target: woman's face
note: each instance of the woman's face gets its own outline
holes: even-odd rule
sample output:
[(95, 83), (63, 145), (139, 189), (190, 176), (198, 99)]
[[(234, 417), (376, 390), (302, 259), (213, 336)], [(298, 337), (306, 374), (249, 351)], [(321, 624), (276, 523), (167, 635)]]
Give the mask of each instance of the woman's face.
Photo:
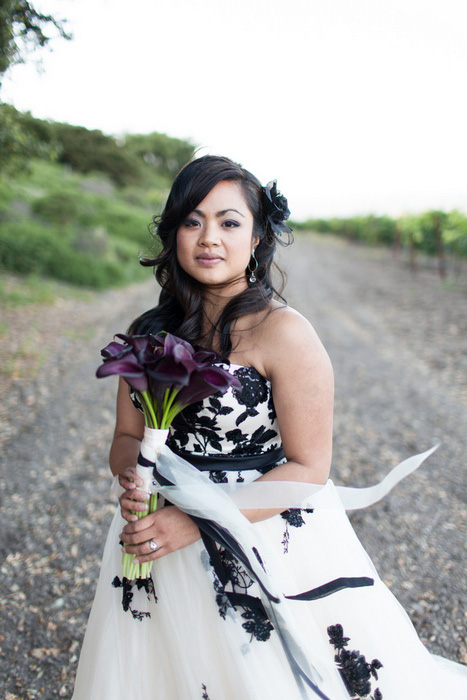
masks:
[(247, 286), (245, 272), (258, 239), (253, 237), (253, 216), (248, 207), (241, 186), (235, 181), (220, 181), (209, 193), (193, 212), (191, 212), (177, 230), (177, 254), (178, 262), (185, 272), (206, 286), (236, 284), (239, 292)]

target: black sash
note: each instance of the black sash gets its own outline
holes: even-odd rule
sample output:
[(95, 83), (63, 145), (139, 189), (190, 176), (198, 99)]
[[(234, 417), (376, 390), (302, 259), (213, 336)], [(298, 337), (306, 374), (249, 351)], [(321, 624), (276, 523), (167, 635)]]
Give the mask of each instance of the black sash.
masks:
[(211, 455), (203, 455), (180, 450), (171, 444), (170, 449), (200, 471), (229, 471), (260, 470), (269, 466), (273, 467), (278, 462), (286, 458), (282, 446), (278, 448), (260, 454), (252, 455)]

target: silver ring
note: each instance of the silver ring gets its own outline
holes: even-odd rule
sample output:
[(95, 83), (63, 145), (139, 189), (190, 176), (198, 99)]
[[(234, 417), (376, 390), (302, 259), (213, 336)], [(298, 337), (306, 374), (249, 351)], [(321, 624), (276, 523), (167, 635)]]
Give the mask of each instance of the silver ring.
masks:
[(151, 550), (154, 551), (156, 551), (158, 549), (158, 545), (153, 541), (155, 540), (149, 540), (148, 542)]

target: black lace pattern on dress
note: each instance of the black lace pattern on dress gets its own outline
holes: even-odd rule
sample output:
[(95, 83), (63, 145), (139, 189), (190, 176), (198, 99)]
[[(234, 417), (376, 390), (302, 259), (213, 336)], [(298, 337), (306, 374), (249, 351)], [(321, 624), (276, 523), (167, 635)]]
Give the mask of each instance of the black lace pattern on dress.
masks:
[(210, 700), (210, 699), (207, 692), (207, 688), (205, 684), (203, 682), (202, 687), (202, 689), (203, 693), (201, 697), (202, 697), (202, 700)]
[[(270, 384), (257, 370), (251, 367), (239, 367), (231, 372), (242, 382), (242, 389), (232, 389), (233, 404), (229, 405), (225, 400), (221, 402), (221, 395), (217, 394), (187, 407), (174, 419), (167, 444), (176, 452), (188, 451), (197, 454), (226, 454), (247, 456), (269, 452), (279, 447), (281, 443), (275, 424), (276, 417)], [(247, 420), (261, 414), (270, 421), (269, 426), (261, 425), (252, 430)], [(228, 430), (221, 424), (225, 417), (231, 414), (235, 411)], [(240, 474), (238, 481), (242, 481)]]
[(121, 579), (116, 575), (112, 582), (112, 586), (116, 588), (122, 588), (122, 607), (125, 612), (130, 611), (133, 618), (141, 621), (144, 619), (151, 617), (151, 613), (136, 610), (131, 605), (134, 595), (134, 586), (138, 590), (144, 590), (146, 593), (148, 601), (153, 599), (156, 604), (158, 602), (152, 577), (145, 579), (138, 579), (131, 581), (125, 577)]
[(264, 611), (260, 609), (247, 609), (241, 616), (248, 621), (242, 624), (242, 626), (250, 635), (250, 643), (255, 638), (259, 641), (266, 641), (270, 638), (271, 632), (274, 628)]
[[(194, 438), (193, 452), (200, 454), (205, 454), (209, 452), (222, 452), (222, 443), (223, 439), (220, 429), (217, 425), (217, 416), (226, 415), (232, 412), (233, 408), (229, 406), (222, 406), (217, 394), (204, 401), (192, 404), (187, 407), (179, 414), (175, 418), (172, 423), (172, 431), (167, 442), (168, 446), (177, 449), (186, 447), (190, 436)], [(213, 415), (200, 414), (203, 409)]]
[(330, 639), (330, 644), (333, 645), (337, 653), (334, 658), (346, 688), (352, 699), (357, 700), (361, 698), (368, 698), (368, 700), (383, 700), (383, 696), (379, 688), (375, 689), (373, 695), (371, 684), (372, 678), (377, 680), (378, 676), (377, 672), (383, 665), (379, 660), (375, 659), (368, 664), (365, 657), (357, 650), (353, 651), (346, 649), (351, 638), (344, 636), (343, 628), (341, 624), (337, 624), (326, 628)]
[(307, 509), (291, 508), (290, 509), (283, 511), (280, 515), (286, 522), (282, 543), (284, 553), (288, 553), (288, 547), (290, 538), (289, 525), (296, 528), (301, 527), (306, 524), (302, 516), (302, 513), (314, 513), (312, 508)]
[[(245, 569), (232, 554), (220, 546), (218, 552), (224, 575), (224, 582), (223, 584), (213, 569), (213, 586), (216, 593), (216, 602), (218, 606), (220, 616), (225, 620), (229, 611), (239, 608), (243, 610), (241, 617), (247, 621), (241, 625), (250, 636), (250, 643), (254, 638), (260, 641), (266, 641), (270, 638), (271, 632), (274, 628), (267, 616), (260, 600), (249, 595), (249, 590), (254, 582)], [(259, 562), (263, 566), (259, 553), (255, 552)]]

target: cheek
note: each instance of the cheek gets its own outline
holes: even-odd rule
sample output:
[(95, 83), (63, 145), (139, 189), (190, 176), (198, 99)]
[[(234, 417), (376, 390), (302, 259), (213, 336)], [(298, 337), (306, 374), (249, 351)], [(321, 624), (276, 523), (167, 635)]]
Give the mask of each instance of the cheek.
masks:
[(177, 233), (176, 242), (176, 252), (178, 263), (182, 264), (184, 260), (186, 260), (188, 254), (190, 249), (189, 240), (188, 242), (187, 237)]

